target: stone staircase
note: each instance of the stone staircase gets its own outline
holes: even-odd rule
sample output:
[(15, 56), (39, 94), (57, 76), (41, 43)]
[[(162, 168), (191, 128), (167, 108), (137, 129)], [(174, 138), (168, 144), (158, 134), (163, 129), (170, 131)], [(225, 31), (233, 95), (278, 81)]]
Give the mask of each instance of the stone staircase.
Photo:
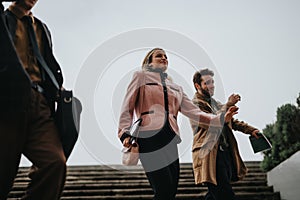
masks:
[[(69, 166), (68, 169), (66, 185), (61, 200), (72, 200), (79, 199), (92, 200), (117, 199), (121, 200), (152, 199), (152, 191), (141, 166), (127, 167), (116, 165), (110, 166)], [(246, 162), (249, 171), (244, 180), (233, 184), (233, 187), (236, 194), (241, 200), (280, 200), (280, 194), (273, 191), (273, 187), (267, 185), (266, 173), (261, 170), (259, 166), (260, 162)], [(194, 182), (191, 163), (182, 163), (178, 191), (176, 199), (194, 200), (203, 198), (206, 193), (206, 187), (202, 186), (196, 186)], [(29, 180), (27, 176), (28, 170), (28, 166), (20, 168), (14, 184), (13, 189), (9, 195), (9, 200), (20, 198), (23, 194)]]

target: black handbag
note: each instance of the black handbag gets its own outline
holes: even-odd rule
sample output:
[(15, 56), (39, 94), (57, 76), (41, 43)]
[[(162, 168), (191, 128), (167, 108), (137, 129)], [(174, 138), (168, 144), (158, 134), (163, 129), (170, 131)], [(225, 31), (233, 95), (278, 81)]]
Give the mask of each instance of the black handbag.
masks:
[(78, 138), (78, 136), (80, 125), (80, 115), (82, 110), (82, 106), (80, 100), (75, 97), (73, 97), (72, 91), (66, 90), (61, 90), (59, 99), (57, 103), (57, 108), (54, 117), (60, 136), (65, 156), (67, 158), (69, 157), (73, 149)]

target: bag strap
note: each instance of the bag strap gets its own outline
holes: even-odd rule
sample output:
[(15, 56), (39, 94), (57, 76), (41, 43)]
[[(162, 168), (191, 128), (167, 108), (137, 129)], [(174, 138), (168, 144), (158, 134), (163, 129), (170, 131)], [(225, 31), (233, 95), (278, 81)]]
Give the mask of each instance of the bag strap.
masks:
[(50, 69), (42, 56), (38, 47), (36, 36), (35, 32), (33, 28), (33, 23), (32, 18), (31, 16), (27, 16), (28, 24), (28, 29), (30, 41), (32, 45), (33, 51), (35, 55), (36, 58), (51, 80), (53, 84), (57, 90), (61, 90), (60, 89), (59, 85), (53, 73)]

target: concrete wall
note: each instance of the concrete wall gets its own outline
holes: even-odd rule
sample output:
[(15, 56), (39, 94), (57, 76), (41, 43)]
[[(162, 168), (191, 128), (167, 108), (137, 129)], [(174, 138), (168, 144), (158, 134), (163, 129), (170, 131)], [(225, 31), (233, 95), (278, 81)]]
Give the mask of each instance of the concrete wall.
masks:
[(281, 200), (299, 200), (300, 198), (300, 186), (299, 188), (300, 180), (300, 151), (296, 153), (288, 159), (267, 173), (268, 183), (268, 185), (273, 186), (275, 191), (279, 191), (281, 196)]

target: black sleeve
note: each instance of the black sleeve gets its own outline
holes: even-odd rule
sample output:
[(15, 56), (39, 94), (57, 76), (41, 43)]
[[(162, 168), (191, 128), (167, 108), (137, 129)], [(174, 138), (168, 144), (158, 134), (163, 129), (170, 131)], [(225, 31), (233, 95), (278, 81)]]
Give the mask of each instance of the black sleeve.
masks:
[(121, 142), (123, 143), (123, 142), (127, 137), (131, 137), (131, 135), (126, 132), (124, 132), (122, 136), (120, 138)]

